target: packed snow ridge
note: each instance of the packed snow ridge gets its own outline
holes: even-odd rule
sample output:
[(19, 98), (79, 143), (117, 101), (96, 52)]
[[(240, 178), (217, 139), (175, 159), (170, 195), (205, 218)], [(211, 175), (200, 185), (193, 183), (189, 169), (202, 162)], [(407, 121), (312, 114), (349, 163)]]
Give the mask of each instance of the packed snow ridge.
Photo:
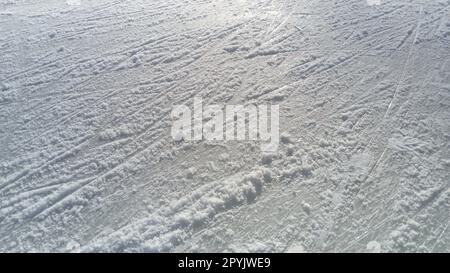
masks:
[[(450, 252), (450, 0), (333, 1), (325, 0), (122, 0), (0, 0), (0, 252), (402, 252)], [(195, 97), (201, 97), (206, 105), (279, 105), (280, 147), (275, 151), (261, 151), (259, 141), (197, 141), (173, 140), (171, 111), (175, 105), (192, 106)]]

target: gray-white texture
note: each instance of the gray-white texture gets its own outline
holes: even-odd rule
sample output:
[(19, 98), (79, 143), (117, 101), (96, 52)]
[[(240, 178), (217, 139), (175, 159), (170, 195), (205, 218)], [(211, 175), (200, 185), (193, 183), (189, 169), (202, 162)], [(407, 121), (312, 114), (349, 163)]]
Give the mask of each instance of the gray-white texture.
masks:
[[(0, 251), (51, 251), (206, 252), (450, 252), (450, 0), (384, 0), (380, 1), (352, 0), (108, 0), (0, 0)], [(281, 143), (278, 153), (261, 153), (258, 142), (177, 142), (172, 139), (170, 111), (175, 104), (191, 104), (196, 95), (209, 104), (276, 104), (280, 106)]]

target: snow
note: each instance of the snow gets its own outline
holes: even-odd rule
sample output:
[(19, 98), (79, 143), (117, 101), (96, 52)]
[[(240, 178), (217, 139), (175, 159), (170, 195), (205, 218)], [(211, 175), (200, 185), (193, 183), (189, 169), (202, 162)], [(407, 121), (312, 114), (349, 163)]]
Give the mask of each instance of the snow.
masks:
[[(178, 0), (69, 0), (0, 0), (0, 225), (0, 252), (45, 252), (181, 252), (449, 252), (450, 243), (450, 0), (339, 1), (315, 0), (182, 1)], [(171, 112), (176, 104), (191, 108), (197, 96), (207, 105), (279, 105), (280, 142), (277, 150), (262, 150), (259, 141), (238, 141), (188, 140), (182, 130), (173, 132)]]

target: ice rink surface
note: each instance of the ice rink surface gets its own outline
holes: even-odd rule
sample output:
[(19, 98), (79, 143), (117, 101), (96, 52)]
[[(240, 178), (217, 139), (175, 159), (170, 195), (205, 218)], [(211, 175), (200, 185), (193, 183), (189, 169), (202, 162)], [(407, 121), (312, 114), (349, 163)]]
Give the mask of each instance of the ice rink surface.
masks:
[[(450, 252), (450, 0), (385, 0), (377, 1), (355, 0), (127, 0), (123, 1), (87, 0), (0, 0), (0, 251), (121, 252)], [(276, 104), (280, 106), (280, 129), (283, 136), (278, 153), (262, 153), (255, 142), (176, 142), (170, 137), (172, 105), (191, 105), (195, 96), (201, 96), (207, 104)]]

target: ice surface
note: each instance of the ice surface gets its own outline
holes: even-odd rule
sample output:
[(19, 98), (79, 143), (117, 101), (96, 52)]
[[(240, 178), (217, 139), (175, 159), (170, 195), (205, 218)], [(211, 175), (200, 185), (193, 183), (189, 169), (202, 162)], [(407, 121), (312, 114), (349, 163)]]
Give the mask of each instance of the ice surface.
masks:
[[(57, 251), (147, 251), (332, 252), (449, 252), (450, 244), (450, 1), (282, 0), (189, 0), (127, 0), (123, 1), (87, 0), (0, 0), (0, 251)], [(195, 96), (201, 96), (205, 102), (219, 104), (276, 104), (280, 106), (280, 149), (273, 153), (261, 152), (259, 143), (249, 141), (221, 142), (172, 140), (170, 111), (174, 105), (192, 105)]]

